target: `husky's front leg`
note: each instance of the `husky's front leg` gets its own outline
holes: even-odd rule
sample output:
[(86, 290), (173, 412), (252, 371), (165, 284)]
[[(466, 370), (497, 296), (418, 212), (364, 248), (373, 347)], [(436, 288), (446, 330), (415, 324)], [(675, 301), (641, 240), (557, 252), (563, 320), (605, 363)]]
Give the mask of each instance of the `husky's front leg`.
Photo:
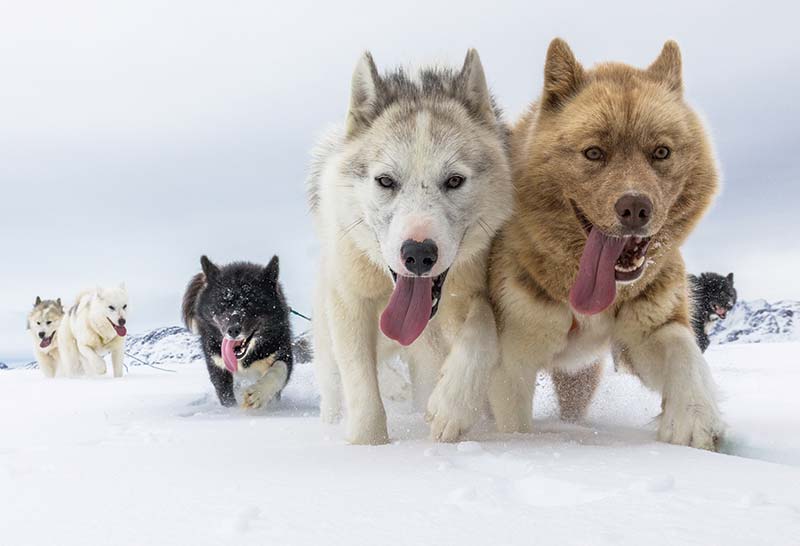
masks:
[(324, 423), (332, 424), (337, 422), (341, 419), (342, 401), (340, 374), (333, 353), (332, 343), (328, 321), (325, 300), (318, 296), (314, 309), (314, 317), (312, 322), (314, 345), (314, 355), (313, 359), (315, 376), (320, 392), (320, 417)]
[(659, 441), (711, 450), (718, 450), (724, 431), (724, 426), (715, 398), (715, 387), (707, 364), (689, 327), (673, 322), (658, 328), (638, 344), (626, 341), (631, 352), (633, 368), (646, 386), (662, 393), (663, 407), (658, 433)]
[(55, 376), (57, 368), (57, 360), (49, 354), (39, 353), (37, 351), (36, 356), (39, 366), (45, 377), (49, 378), (53, 378)]
[(473, 299), (467, 317), (453, 346), (441, 370), (441, 376), (428, 402), (427, 419), (430, 423), (432, 440), (454, 442), (476, 422), (485, 406), (490, 373), (498, 359), (498, 346), (494, 315), (486, 298), (482, 295), (475, 295)]
[(358, 444), (383, 444), (388, 442), (388, 436), (385, 410), (380, 396), (377, 373), (377, 332), (376, 309), (374, 301), (353, 295), (343, 297), (338, 294), (331, 294), (328, 321), (335, 360), (339, 367), (347, 414), (347, 435), (349, 443)]
[(113, 374), (115, 378), (122, 377), (123, 373), (123, 364), (124, 346), (122, 343), (118, 343), (111, 349), (111, 355)]
[(265, 405), (275, 397), (283, 388), (286, 384), (288, 376), (288, 365), (283, 361), (279, 360), (274, 362), (262, 377), (253, 385), (244, 390), (242, 406), (247, 409), (257, 409)]
[(78, 341), (78, 352), (80, 353), (82, 366), (85, 374), (89, 377), (93, 377), (105, 372), (106, 364), (104, 359), (98, 355), (91, 347), (82, 344)]

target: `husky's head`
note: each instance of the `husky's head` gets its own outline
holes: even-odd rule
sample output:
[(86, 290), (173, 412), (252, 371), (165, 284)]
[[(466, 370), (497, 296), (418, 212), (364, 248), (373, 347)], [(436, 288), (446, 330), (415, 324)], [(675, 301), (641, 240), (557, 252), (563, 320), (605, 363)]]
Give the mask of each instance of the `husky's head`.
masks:
[(196, 310), (202, 323), (215, 330), (213, 338), (221, 339), (220, 351), (226, 368), (233, 373), (238, 371), (240, 366), (246, 369), (261, 356), (257, 347), (265, 341), (265, 334), (288, 327), (288, 312), (278, 280), (279, 272), (278, 256), (274, 256), (266, 267), (248, 263), (235, 263), (219, 267), (210, 261), (206, 256), (201, 256), (201, 263), (205, 285), (197, 300)]
[(128, 292), (123, 282), (119, 286), (110, 289), (97, 287), (92, 295), (89, 312), (92, 323), (97, 327), (100, 332), (113, 330), (116, 335), (123, 337), (127, 335), (127, 327), (126, 329), (128, 306)]
[(541, 221), (549, 223), (548, 230), (562, 234), (549, 243), (562, 245), (551, 253), (576, 264), (577, 276), (570, 292), (570, 302), (576, 311), (592, 315), (609, 307), (616, 297), (616, 284), (637, 281), (648, 269), (652, 280), (660, 267), (656, 255), (678, 248), (708, 206), (717, 188), (716, 167), (709, 140), (696, 113), (684, 102), (680, 51), (674, 41), (667, 42), (658, 58), (645, 70), (617, 63), (606, 63), (587, 71), (578, 63), (568, 45), (558, 38), (551, 43), (546, 60), (544, 89), (539, 106), (538, 126), (527, 161), (529, 176), (520, 189), (524, 199), (560, 200)]
[(381, 77), (369, 52), (360, 59), (353, 76), (350, 101), (337, 192), (347, 192), (348, 198), (338, 200), (341, 229), (347, 231), (360, 249), (391, 276), (396, 286), (380, 322), (385, 335), (407, 346), (419, 336), (440, 305), (447, 272), (487, 249), (490, 240), (511, 209), (511, 187), (506, 145), (506, 131), (488, 89), (482, 66), (476, 50), (468, 51), (462, 70), (423, 69), (415, 81), (401, 71)]
[(55, 346), (55, 337), (58, 328), (64, 315), (64, 312), (60, 298), (55, 300), (43, 300), (37, 296), (33, 308), (27, 318), (27, 326), (30, 331), (33, 338), (39, 349), (46, 352)]
[(734, 276), (732, 272), (725, 276), (711, 272), (707, 272), (701, 274), (696, 280), (696, 297), (702, 308), (703, 316), (709, 320), (726, 319), (727, 313), (735, 306), (737, 299), (737, 292), (734, 286)]

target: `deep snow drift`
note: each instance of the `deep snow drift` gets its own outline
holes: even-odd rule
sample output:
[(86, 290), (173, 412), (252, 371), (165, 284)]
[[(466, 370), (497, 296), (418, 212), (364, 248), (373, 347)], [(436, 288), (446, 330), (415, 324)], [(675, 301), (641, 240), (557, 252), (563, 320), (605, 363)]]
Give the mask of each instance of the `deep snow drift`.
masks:
[(430, 443), (422, 417), (401, 401), (388, 404), (392, 445), (376, 447), (346, 446), (341, 426), (321, 425), (310, 365), (300, 366), (282, 401), (257, 414), (219, 408), (202, 364), (163, 364), (175, 374), (138, 366), (122, 379), (44, 380), (36, 370), (5, 370), (0, 377), (0, 532), (3, 545), (127, 544), (549, 544), (800, 544), (800, 380), (799, 343), (735, 344), (712, 347), (707, 354), (725, 396), (723, 407), (731, 432), (725, 455), (656, 443), (651, 422), (660, 410), (658, 397), (642, 389), (635, 378), (609, 371), (585, 424), (569, 425), (557, 421), (546, 379), (536, 406), (537, 431), (530, 435), (498, 435), (484, 421), (459, 445)]

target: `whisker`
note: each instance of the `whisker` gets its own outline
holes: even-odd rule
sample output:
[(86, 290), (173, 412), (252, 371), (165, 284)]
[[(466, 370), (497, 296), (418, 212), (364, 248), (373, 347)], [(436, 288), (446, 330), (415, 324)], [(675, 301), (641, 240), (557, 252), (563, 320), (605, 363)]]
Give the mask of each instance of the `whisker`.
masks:
[(340, 239), (347, 235), (347, 234), (361, 224), (364, 220), (363, 218), (359, 218), (346, 227), (342, 232), (339, 237)]

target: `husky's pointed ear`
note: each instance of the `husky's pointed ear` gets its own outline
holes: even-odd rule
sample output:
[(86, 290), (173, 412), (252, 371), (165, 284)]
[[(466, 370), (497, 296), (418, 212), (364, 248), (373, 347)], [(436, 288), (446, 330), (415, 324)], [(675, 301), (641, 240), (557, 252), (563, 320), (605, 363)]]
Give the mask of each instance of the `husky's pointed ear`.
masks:
[(367, 51), (361, 57), (352, 76), (350, 103), (346, 123), (346, 132), (348, 136), (354, 135), (373, 121), (376, 112), (378, 99), (382, 84), (378, 71), (371, 54)]
[(35, 300), (34, 306), (40, 305), (42, 301), (40, 297), (38, 295)]
[(274, 255), (266, 267), (264, 268), (263, 277), (268, 283), (276, 283), (278, 279), (279, 273), (279, 259), (277, 255)]
[(544, 89), (542, 101), (544, 107), (551, 110), (557, 110), (571, 97), (577, 93), (584, 81), (584, 69), (576, 59), (572, 51), (566, 42), (560, 38), (556, 38), (550, 43), (547, 53), (544, 72)]
[(206, 256), (204, 254), (201, 258), (201, 266), (207, 282), (209, 284), (213, 282), (216, 279), (220, 272), (219, 268)]
[(127, 291), (126, 285), (124, 281), (119, 283), (118, 288), (123, 291)]
[(485, 73), (479, 56), (477, 50), (469, 48), (460, 75), (460, 82), (464, 89), (465, 96), (468, 104), (473, 113), (481, 118), (490, 121), (496, 121), (496, 117), (491, 97), (486, 80)]
[(61, 298), (57, 298), (56, 302), (57, 306), (61, 309), (63, 309), (63, 307), (62, 303)]
[(733, 284), (734, 278), (734, 273), (732, 272), (726, 276), (727, 281), (731, 284)]
[(670, 89), (678, 93), (682, 93), (683, 88), (682, 79), (682, 66), (681, 53), (678, 44), (674, 41), (670, 40), (665, 43), (659, 56), (648, 68), (647, 72), (654, 77), (661, 81)]

